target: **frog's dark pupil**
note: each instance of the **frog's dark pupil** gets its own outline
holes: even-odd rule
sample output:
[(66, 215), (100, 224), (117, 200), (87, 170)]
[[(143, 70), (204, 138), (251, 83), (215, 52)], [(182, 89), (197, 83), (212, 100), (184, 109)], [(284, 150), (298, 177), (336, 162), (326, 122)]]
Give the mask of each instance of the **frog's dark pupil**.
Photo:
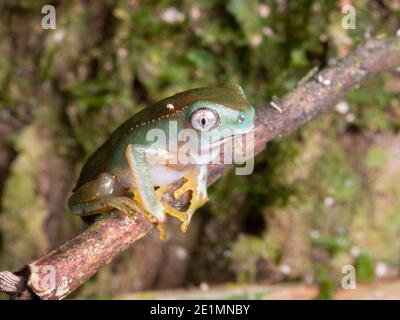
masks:
[(202, 118), (201, 122), (202, 126), (205, 126), (206, 123), (206, 119), (204, 118)]

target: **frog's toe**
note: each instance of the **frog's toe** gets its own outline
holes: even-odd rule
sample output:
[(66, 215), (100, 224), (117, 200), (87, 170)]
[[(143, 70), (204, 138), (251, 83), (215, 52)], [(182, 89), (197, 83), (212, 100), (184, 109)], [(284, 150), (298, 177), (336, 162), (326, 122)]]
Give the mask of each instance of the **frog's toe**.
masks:
[(189, 178), (182, 187), (178, 189), (174, 192), (174, 198), (178, 198), (190, 190), (192, 193), (191, 198), (189, 206), (185, 212), (180, 212), (182, 219), (179, 219), (183, 222), (181, 226), (181, 230), (183, 233), (187, 232), (188, 227), (190, 223), (192, 217), (195, 211), (206, 203), (208, 199), (206, 192), (202, 192), (197, 185), (194, 180)]
[[(146, 211), (146, 210), (142, 209), (141, 213), (145, 216), (146, 219), (155, 224), (156, 224), (159, 231), (161, 241), (166, 239), (166, 216), (163, 208), (161, 206), (162, 210), (158, 210), (159, 212), (155, 215)], [(135, 201), (141, 208), (145, 208), (144, 207), (143, 203), (140, 197), (136, 194), (134, 194), (134, 198), (133, 201)]]
[(165, 240), (166, 238), (166, 223), (159, 223), (158, 222), (157, 227), (159, 231), (160, 240)]
[(175, 199), (181, 198), (186, 192), (195, 190), (197, 186), (195, 181), (192, 179), (188, 178), (187, 180), (181, 187), (174, 191), (174, 195), (173, 193)]
[(186, 212), (181, 211), (171, 206), (167, 203), (162, 201), (162, 196), (164, 192), (170, 188), (170, 185), (167, 185), (156, 190), (156, 197), (158, 201), (162, 204), (165, 213), (172, 216), (177, 218), (178, 219), (182, 222), (186, 221), (187, 220), (187, 216)]
[[(176, 218), (180, 221), (182, 222), (182, 224), (181, 228), (182, 232), (186, 232), (189, 222), (189, 216), (188, 211), (190, 214), (190, 206), (189, 209), (185, 211), (181, 211), (173, 207), (167, 203), (163, 201), (162, 200), (163, 193), (169, 189), (170, 185), (167, 186), (161, 187), (160, 188), (156, 190), (156, 196), (157, 198), (162, 204), (165, 213)], [(190, 191), (183, 186), (182, 187), (175, 191), (174, 194), (174, 198), (177, 199), (187, 191)], [(180, 189), (185, 188), (180, 192), (176, 192), (182, 190)]]
[(181, 232), (186, 233), (192, 217), (195, 211), (202, 206), (208, 201), (208, 199), (207, 195), (196, 191), (194, 191), (192, 195), (192, 198), (190, 202), (190, 205), (186, 212), (185, 212), (187, 216), (186, 220), (182, 222), (181, 228)]

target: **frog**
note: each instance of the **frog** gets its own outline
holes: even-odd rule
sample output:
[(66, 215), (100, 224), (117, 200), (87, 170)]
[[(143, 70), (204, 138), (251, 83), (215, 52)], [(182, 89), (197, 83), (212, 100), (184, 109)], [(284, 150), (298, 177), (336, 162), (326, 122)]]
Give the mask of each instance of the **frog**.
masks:
[[(119, 126), (99, 148), (91, 155), (83, 166), (75, 187), (67, 203), (68, 208), (71, 213), (82, 217), (85, 222), (93, 221), (89, 218), (100, 216), (117, 210), (129, 216), (139, 213), (158, 227), (161, 239), (166, 239), (167, 214), (181, 221), (181, 232), (186, 232), (194, 212), (208, 201), (207, 186), (208, 166), (220, 153), (220, 148), (236, 137), (251, 132), (254, 128), (255, 109), (248, 101), (241, 86), (236, 84), (217, 84), (212, 86), (196, 88), (177, 93), (141, 110)], [(170, 188), (172, 184), (181, 179), (185, 182), (173, 192), (173, 198), (178, 199), (188, 192), (191, 194), (188, 206), (185, 210), (178, 210), (162, 200), (163, 193)], [(190, 132), (191, 137), (197, 138), (198, 152), (187, 152), (194, 143), (187, 143), (187, 139), (180, 140), (180, 134), (186, 130)], [(149, 132), (164, 132), (166, 137), (163, 144), (149, 138)]]

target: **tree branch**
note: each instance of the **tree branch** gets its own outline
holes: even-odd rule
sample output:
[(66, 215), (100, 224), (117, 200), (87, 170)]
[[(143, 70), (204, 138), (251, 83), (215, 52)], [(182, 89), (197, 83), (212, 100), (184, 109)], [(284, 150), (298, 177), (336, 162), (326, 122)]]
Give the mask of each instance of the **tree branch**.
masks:
[[(62, 299), (72, 292), (93, 275), (102, 267), (130, 245), (148, 233), (154, 226), (139, 214), (134, 219), (117, 212), (103, 217), (81, 234), (55, 250), (24, 267), (19, 272), (11, 273), (7, 271), (0, 273), (0, 290), (10, 295), (12, 299)], [(317, 76), (305, 83), (301, 84), (291, 92), (278, 100), (258, 108), (255, 131), (255, 154), (264, 151), (267, 141), (287, 135), (308, 121), (326, 111), (336, 103), (347, 93), (356, 88), (369, 77), (400, 67), (400, 37), (377, 40), (370, 40), (359, 47), (352, 54), (319, 72)], [(178, 202), (172, 197), (173, 190), (177, 188), (181, 182), (177, 182), (163, 197), (165, 201), (178, 208), (184, 206), (189, 199), (183, 199)], [(222, 175), (224, 165), (211, 165), (209, 169), (209, 184), (215, 181)]]

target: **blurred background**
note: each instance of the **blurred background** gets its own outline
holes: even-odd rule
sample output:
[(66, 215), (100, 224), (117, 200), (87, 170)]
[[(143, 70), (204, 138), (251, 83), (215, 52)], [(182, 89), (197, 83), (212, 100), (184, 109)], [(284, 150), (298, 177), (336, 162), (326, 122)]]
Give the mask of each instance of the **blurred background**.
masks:
[[(400, 0), (314, 1), (310, 0), (148, 1), (55, 1), (7, 0), (0, 3), (0, 270), (15, 270), (80, 233), (86, 227), (79, 218), (68, 215), (65, 204), (85, 160), (121, 122), (148, 105), (176, 92), (221, 81), (240, 83), (253, 105), (259, 106), (291, 90), (313, 67), (324, 67), (331, 59), (346, 56), (359, 43), (371, 36), (393, 35), (400, 27)], [(400, 241), (400, 76), (395, 74), (387, 74), (374, 79), (350, 94), (329, 113), (313, 121), (289, 136), (270, 143), (265, 152), (257, 157), (254, 174), (247, 176), (236, 176), (232, 170), (210, 188), (210, 202), (197, 212), (187, 234), (182, 236), (177, 222), (170, 219), (168, 241), (160, 241), (155, 231), (124, 252), (75, 292), (70, 298), (151, 298), (155, 297), (250, 298), (346, 298), (366, 296), (377, 299), (391, 293), (400, 298)], [(341, 290), (343, 265), (353, 265), (357, 273), (357, 290)], [(41, 8), (48, 3), (56, 8), (56, 30), (43, 30)], [(353, 5), (356, 15), (355, 30), (342, 28), (343, 5)]]

